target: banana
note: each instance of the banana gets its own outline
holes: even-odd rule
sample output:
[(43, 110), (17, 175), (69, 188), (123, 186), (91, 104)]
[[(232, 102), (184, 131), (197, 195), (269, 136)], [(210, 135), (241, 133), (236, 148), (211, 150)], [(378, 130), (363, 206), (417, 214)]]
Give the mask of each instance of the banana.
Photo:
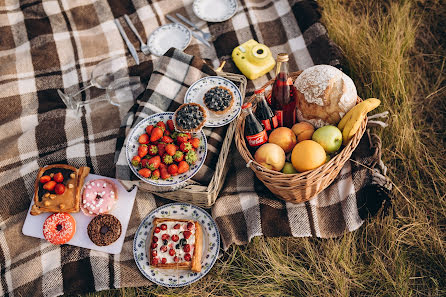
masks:
[(379, 106), (381, 101), (375, 98), (370, 98), (363, 101), (352, 108), (342, 119), (338, 125), (338, 129), (342, 130), (343, 138), (343, 144), (346, 145), (355, 134), (360, 127), (361, 123), (366, 116), (368, 112), (374, 109)]

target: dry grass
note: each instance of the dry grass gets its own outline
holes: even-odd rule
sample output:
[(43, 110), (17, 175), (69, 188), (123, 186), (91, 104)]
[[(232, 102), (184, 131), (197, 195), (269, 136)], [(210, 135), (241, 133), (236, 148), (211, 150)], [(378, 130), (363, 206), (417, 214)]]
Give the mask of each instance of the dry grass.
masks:
[(371, 0), (349, 1), (324, 0), (319, 2), (323, 8), (323, 20), (331, 37), (342, 49), (346, 57), (346, 70), (355, 82), (362, 97), (377, 97), (384, 101), (379, 111), (390, 110), (391, 116), (388, 128), (378, 132), (383, 140), (383, 158), (389, 169), (389, 175), (394, 183), (393, 204), (393, 214), (372, 218), (359, 230), (337, 239), (327, 240), (296, 238), (264, 239), (258, 237), (246, 247), (232, 247), (204, 280), (185, 288), (169, 289), (158, 287), (124, 289), (93, 294), (88, 296), (146, 296), (150, 294), (161, 296), (446, 296), (446, 159), (445, 155), (446, 91), (445, 73), (446, 55), (445, 49), (446, 39), (446, 5), (441, 1), (375, 1)]

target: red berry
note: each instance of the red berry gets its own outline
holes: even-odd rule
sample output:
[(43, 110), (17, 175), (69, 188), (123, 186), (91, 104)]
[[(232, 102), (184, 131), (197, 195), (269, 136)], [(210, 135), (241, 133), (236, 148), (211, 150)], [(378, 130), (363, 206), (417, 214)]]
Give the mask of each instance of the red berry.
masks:
[(167, 259), (166, 258), (162, 258), (161, 262), (162, 264), (166, 264), (167, 263)]
[(160, 176), (160, 173), (159, 169), (157, 169), (153, 171), (152, 170), (152, 174), (151, 178), (155, 180), (158, 180)]
[(181, 174), (187, 172), (189, 169), (189, 164), (185, 161), (180, 161), (178, 165), (178, 174)]
[(165, 149), (166, 153), (170, 155), (170, 156), (174, 156), (177, 150), (175, 145), (171, 143), (170, 143), (166, 145)]
[(148, 149), (147, 145), (143, 144), (138, 147), (138, 155), (141, 159), (142, 158), (147, 155), (148, 151)]
[(189, 141), (192, 137), (191, 133), (187, 132), (188, 133), (184, 133), (187, 135)]
[(193, 149), (193, 148), (190, 142), (184, 142), (180, 144), (180, 150), (183, 152), (187, 152)]
[(158, 246), (157, 243), (154, 242), (151, 244), (151, 248), (154, 249)]
[(161, 161), (161, 157), (159, 156), (154, 156), (148, 160), (147, 166), (150, 170), (154, 170), (159, 168)]
[(160, 128), (164, 131), (165, 131), (166, 127), (165, 123), (162, 121), (158, 121), (160, 122), (156, 123), (156, 126)]
[(53, 180), (57, 183), (62, 183), (64, 179), (64, 178), (61, 172), (59, 172), (54, 175)]
[(149, 135), (151, 135), (151, 133), (154, 127), (153, 125), (148, 125), (145, 130), (147, 131), (145, 132)]
[(191, 255), (187, 253), (187, 254), (184, 255), (185, 262), (186, 261), (190, 261), (191, 259)]
[(162, 230), (158, 227), (156, 227), (154, 231), (156, 233), (158, 233)]
[(162, 236), (162, 240), (168, 240), (170, 237), (170, 235), (168, 234), (163, 234)]
[(48, 175), (44, 175), (43, 177), (42, 175), (39, 181), (44, 184), (50, 181), (51, 179), (52, 178)]
[(149, 160), (145, 158), (143, 159), (142, 159), (141, 163), (141, 167), (145, 168), (149, 167), (147, 165), (148, 161)]
[(200, 139), (196, 138), (192, 138), (190, 141), (191, 144), (194, 149), (195, 147), (195, 149), (199, 147), (201, 143)]
[(169, 251), (169, 255), (172, 256), (176, 255), (175, 254), (175, 250), (174, 249), (170, 249)]
[(173, 120), (168, 120), (167, 123), (167, 125), (169, 129), (171, 132), (175, 131), (174, 123)]
[(158, 150), (158, 155), (162, 156), (162, 154), (163, 156), (165, 152), (165, 148), (166, 144), (163, 143), (159, 143), (157, 144)]
[(164, 167), (165, 168), (160, 168), (160, 175), (163, 180), (165, 180), (171, 177), (171, 176), (168, 172), (166, 168)]
[(171, 239), (173, 240), (171, 241), (177, 242), (179, 240), (179, 236), (175, 234), (173, 235), (172, 235)]
[(183, 234), (184, 238), (186, 239), (190, 238), (190, 237), (192, 233), (189, 231), (184, 231)]
[(178, 144), (180, 144), (184, 142), (187, 142), (188, 138), (186, 134), (181, 133), (177, 135), (177, 139), (176, 139)]
[[(176, 223), (178, 224), (175, 224), (173, 228), (175, 229), (179, 229), (180, 228), (180, 224)], [(173, 237), (173, 236), (172, 235), (172, 237)]]
[(161, 141), (165, 143), (173, 143), (173, 139), (170, 137), (165, 135), (165, 136), (162, 137)]
[(148, 147), (148, 153), (153, 156), (157, 155), (158, 153), (158, 148), (157, 146), (153, 144), (149, 144)]
[(184, 157), (184, 156), (183, 152), (182, 152), (178, 150), (177, 150), (175, 154), (173, 156), (175, 162), (179, 162), (183, 161)]
[(143, 168), (139, 170), (138, 173), (145, 178), (147, 178), (151, 176), (151, 170), (147, 168)]
[(191, 246), (190, 248), (190, 244), (186, 244), (183, 249), (185, 249), (183, 250), (187, 253), (190, 252)]
[(169, 165), (173, 163), (173, 157), (170, 155), (166, 153), (166, 154), (163, 155), (163, 159), (162, 160), (164, 164)]
[(53, 191), (57, 183), (54, 181), (49, 181), (43, 185), (43, 189), (50, 191)]
[(190, 222), (188, 222), (186, 227), (188, 231), (189, 230), (192, 230), (194, 226), (194, 223)]
[[(153, 236), (152, 241), (156, 243), (158, 241), (158, 237), (157, 236)], [(157, 233), (160, 231), (156, 232), (156, 230), (155, 228), (155, 233)]]
[(132, 159), (132, 165), (136, 167), (140, 164), (141, 160), (141, 157), (137, 156), (134, 156)]
[(141, 144), (148, 144), (149, 142), (149, 135), (148, 135), (144, 133), (145, 134), (140, 135), (138, 141)]
[(164, 133), (165, 136), (171, 136), (171, 132), (169, 130), (165, 130)]
[(150, 142), (152, 142), (152, 143), (160, 139), (163, 135), (163, 130), (161, 128), (157, 127), (156, 127), (154, 128), (153, 128), (150, 138)]
[(154, 258), (152, 258), (151, 264), (153, 265), (157, 265), (159, 261), (160, 260), (156, 257)]
[(55, 193), (59, 195), (63, 194), (65, 192), (65, 188), (64, 184), (58, 183), (57, 185), (56, 183), (55, 189)]
[(173, 259), (174, 262), (177, 263), (179, 262), (179, 257), (175, 256)]
[(161, 227), (161, 230), (166, 230), (167, 229), (167, 225), (165, 224), (163, 224), (159, 227)]
[(175, 164), (171, 164), (170, 166), (169, 164), (168, 171), (172, 176), (178, 175), (178, 166)]
[(157, 256), (157, 252), (158, 251), (154, 250), (152, 252), (152, 257), (156, 257)]
[(164, 246), (161, 246), (160, 250), (163, 252), (166, 252), (168, 248), (166, 245), (162, 245)]

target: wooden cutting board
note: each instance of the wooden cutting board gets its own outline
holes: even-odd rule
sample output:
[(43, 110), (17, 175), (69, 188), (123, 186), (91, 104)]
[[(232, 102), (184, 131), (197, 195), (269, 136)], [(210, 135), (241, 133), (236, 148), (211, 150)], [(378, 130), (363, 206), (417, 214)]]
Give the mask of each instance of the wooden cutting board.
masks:
[[(87, 235), (87, 226), (94, 217), (85, 215), (82, 211), (75, 213), (70, 213), (76, 221), (76, 232), (72, 239), (67, 244), (95, 250), (113, 254), (119, 254), (122, 250), (125, 234), (127, 229), (135, 198), (137, 190), (136, 186), (131, 192), (127, 192), (118, 180), (93, 174), (89, 174), (85, 179), (84, 183), (96, 179), (108, 179), (116, 185), (118, 192), (118, 199), (114, 207), (110, 213), (111, 214), (118, 218), (122, 226), (122, 232), (118, 240), (108, 246), (101, 247), (94, 244)], [(53, 213), (45, 213), (35, 216), (30, 215), (29, 212), (33, 203), (32, 201), (21, 232), (25, 235), (44, 239), (43, 230), (42, 232), (44, 221)]]

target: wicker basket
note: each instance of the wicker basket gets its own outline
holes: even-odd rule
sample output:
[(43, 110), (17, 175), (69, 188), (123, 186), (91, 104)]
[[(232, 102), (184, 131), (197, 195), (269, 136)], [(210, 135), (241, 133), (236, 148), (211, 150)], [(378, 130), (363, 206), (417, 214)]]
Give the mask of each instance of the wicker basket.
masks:
[[(237, 119), (236, 119), (230, 123), (223, 141), (214, 174), (208, 186), (206, 186), (199, 184), (192, 184), (178, 190), (169, 192), (153, 192), (155, 195), (176, 201), (187, 202), (206, 208), (211, 207), (215, 202), (224, 182), (228, 169), (229, 156), (231, 148), (231, 145), (237, 123)], [(239, 87), (242, 97), (242, 102), (244, 99), (245, 92), (246, 90), (247, 80), (245, 76), (231, 73), (217, 72), (219, 76), (226, 78), (234, 82)]]
[[(348, 144), (338, 154), (325, 164), (313, 170), (296, 174), (284, 174), (280, 172), (268, 169), (262, 166), (254, 160), (247, 147), (245, 141), (244, 132), (245, 114), (242, 114), (237, 121), (237, 126), (235, 138), (236, 145), (241, 155), (248, 165), (271, 192), (283, 200), (295, 203), (302, 203), (310, 200), (331, 184), (338, 174), (346, 161), (349, 159), (352, 153), (357, 146), (366, 128), (367, 120), (366, 116), (359, 130)], [(289, 74), (294, 81), (301, 72), (301, 71)], [(263, 86), (266, 87), (270, 85), (275, 81), (271, 80)], [(256, 96), (252, 96), (247, 100), (252, 102)], [(358, 102), (362, 100), (358, 96)]]

